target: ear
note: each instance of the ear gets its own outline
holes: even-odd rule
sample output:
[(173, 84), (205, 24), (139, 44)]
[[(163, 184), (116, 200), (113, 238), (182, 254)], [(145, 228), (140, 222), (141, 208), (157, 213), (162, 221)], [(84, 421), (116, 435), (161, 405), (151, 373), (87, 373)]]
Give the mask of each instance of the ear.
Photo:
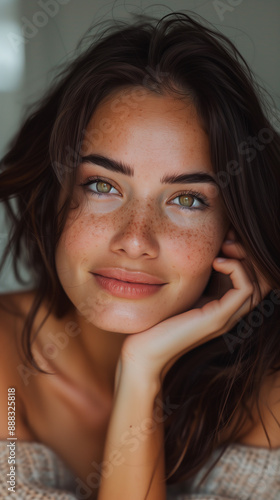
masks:
[[(227, 227), (225, 234), (224, 232), (224, 237), (222, 241), (221, 242), (219, 250), (216, 256), (217, 257), (225, 257), (223, 253), (222, 248), (226, 240), (227, 241), (235, 241), (237, 240), (237, 236), (235, 231), (231, 223), (229, 223)], [(213, 268), (212, 273), (213, 274), (214, 273), (215, 274), (216, 272)]]
[(230, 225), (227, 230), (225, 234), (225, 236), (222, 244), (227, 240), (233, 241), (237, 241), (238, 239), (237, 234), (235, 230), (231, 224)]

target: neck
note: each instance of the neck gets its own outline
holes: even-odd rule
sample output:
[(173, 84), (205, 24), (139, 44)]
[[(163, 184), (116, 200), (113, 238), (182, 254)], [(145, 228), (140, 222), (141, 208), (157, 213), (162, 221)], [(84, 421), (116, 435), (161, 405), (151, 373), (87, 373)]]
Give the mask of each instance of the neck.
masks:
[(114, 385), (116, 368), (122, 346), (126, 336), (123, 334), (101, 330), (90, 323), (76, 311), (69, 314), (61, 320), (54, 321), (53, 318), (47, 321), (40, 331), (32, 346), (32, 350), (40, 367), (52, 373), (56, 373), (82, 389), (91, 392), (97, 392), (104, 397), (111, 398), (114, 392)]

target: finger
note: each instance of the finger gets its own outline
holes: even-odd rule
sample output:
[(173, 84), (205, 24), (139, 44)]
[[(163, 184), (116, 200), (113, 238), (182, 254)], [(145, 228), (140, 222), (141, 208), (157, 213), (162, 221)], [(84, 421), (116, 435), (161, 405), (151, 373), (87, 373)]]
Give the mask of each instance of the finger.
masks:
[[(233, 287), (224, 294), (219, 300), (215, 300), (205, 305), (201, 310), (207, 314), (208, 314), (212, 307), (212, 314), (215, 313), (215, 318), (214, 323), (217, 329), (219, 329), (226, 325), (228, 321), (246, 302), (253, 295), (255, 288), (252, 282), (249, 278), (242, 263), (238, 260), (230, 259), (224, 259), (216, 258), (213, 263), (213, 267), (218, 271), (229, 276), (231, 280)], [(248, 313), (249, 312), (249, 308), (247, 304)]]
[[(192, 309), (184, 313), (163, 322), (152, 328), (154, 332), (158, 331), (161, 341), (164, 345), (165, 351), (169, 353), (170, 358), (203, 339), (216, 332), (223, 333), (227, 331), (226, 325), (236, 312), (244, 305), (247, 300), (254, 293), (254, 287), (240, 261), (229, 259), (222, 261), (216, 258), (213, 264), (218, 271), (229, 275), (234, 288), (228, 290), (222, 298), (210, 301), (201, 308), (197, 309)], [(247, 302), (246, 312), (250, 310)], [(172, 330), (172, 335), (169, 334)], [(174, 341), (176, 337), (176, 344)]]
[[(231, 259), (218, 259), (214, 261), (213, 265), (219, 272), (229, 276), (233, 286), (221, 299), (211, 301), (202, 307), (201, 311), (204, 315), (204, 320), (201, 321), (199, 335), (197, 327), (192, 329), (191, 316), (191, 312), (195, 313), (195, 310), (188, 312), (188, 328), (182, 323), (181, 329), (183, 334), (181, 339), (182, 343), (180, 352), (178, 352), (179, 342), (173, 357), (163, 371), (163, 377), (167, 373), (168, 369), (186, 352), (196, 347), (213, 338), (221, 335), (233, 327), (244, 316), (250, 311), (250, 301), (255, 291), (255, 286), (249, 278), (243, 266), (239, 261)], [(170, 357), (174, 346), (170, 343), (169, 350)], [(186, 333), (188, 338), (187, 346), (186, 343)]]
[[(250, 279), (243, 265), (240, 261), (232, 259), (227, 259), (223, 260), (215, 259), (213, 266), (217, 271), (229, 277), (233, 287), (225, 293), (221, 299), (208, 302), (199, 310), (204, 313), (204, 320), (200, 322), (199, 334), (196, 321), (192, 326), (192, 312), (195, 316), (196, 311), (192, 310), (177, 317), (178, 323), (178, 328), (173, 324), (173, 331), (177, 331), (177, 348), (173, 354), (174, 345), (170, 342), (169, 349), (170, 362), (164, 367), (163, 378), (169, 369), (183, 354), (213, 338), (217, 337), (227, 332), (237, 324), (242, 317), (246, 316), (260, 301), (258, 294), (256, 283)], [(267, 284), (266, 283), (264, 296), (269, 292)], [(168, 340), (174, 340), (168, 331)], [(183, 320), (186, 313), (187, 324)]]
[[(250, 279), (243, 264), (238, 261), (232, 261), (234, 268), (234, 262), (236, 262), (236, 271), (231, 272), (229, 275), (234, 288), (225, 294), (220, 301), (233, 300), (237, 306), (239, 304), (235, 300), (237, 297), (233, 294), (240, 286), (244, 287), (244, 297), (246, 297), (246, 289), (248, 292), (248, 296), (240, 306), (240, 307), (236, 309), (232, 316), (227, 323), (227, 327), (231, 328), (243, 317), (255, 308), (263, 299), (272, 288), (266, 281), (260, 279), (260, 284), (261, 296), (259, 293), (257, 283), (251, 280)], [(226, 259), (224, 269), (220, 269), (219, 272), (226, 271), (226, 267), (230, 268), (231, 264), (229, 259)], [(230, 311), (231, 305), (227, 303), (228, 312)], [(214, 261), (215, 265), (216, 268), (218, 263)], [(239, 297), (242, 301), (242, 296)]]
[[(243, 264), (248, 274), (252, 281), (255, 281), (256, 279), (252, 274), (252, 272), (248, 264), (248, 258), (244, 248), (241, 244), (231, 240), (227, 240), (223, 242), (222, 248), (223, 254), (230, 258), (238, 259), (243, 260)], [(272, 286), (268, 282), (266, 278), (261, 274), (254, 264), (252, 264), (255, 270), (256, 275), (260, 286), (261, 291), (261, 295), (258, 295), (259, 301), (263, 298), (272, 290)]]

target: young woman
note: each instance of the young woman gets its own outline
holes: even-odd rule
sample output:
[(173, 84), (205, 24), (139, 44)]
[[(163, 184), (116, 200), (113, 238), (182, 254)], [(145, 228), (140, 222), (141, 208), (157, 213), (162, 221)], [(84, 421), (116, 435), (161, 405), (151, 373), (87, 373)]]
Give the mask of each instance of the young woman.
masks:
[(280, 445), (279, 240), (280, 200), (279, 136), (265, 115), (252, 75), (241, 55), (223, 35), (182, 13), (167, 16), (158, 22), (146, 18), (106, 30), (64, 72), (26, 120), (2, 161), (0, 195), (12, 220), (12, 232), (6, 255), (12, 250), (16, 269), (19, 257), (24, 257), (34, 276), (34, 290), (1, 296), (1, 498), (131, 500), (261, 498), (276, 500), (279, 496)]

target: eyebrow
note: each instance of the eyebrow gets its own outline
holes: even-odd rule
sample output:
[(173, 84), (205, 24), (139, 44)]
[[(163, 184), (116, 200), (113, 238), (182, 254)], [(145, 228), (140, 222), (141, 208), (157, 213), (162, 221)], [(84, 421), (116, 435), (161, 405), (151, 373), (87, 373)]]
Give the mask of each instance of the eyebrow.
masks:
[[(132, 167), (126, 164), (121, 161), (117, 161), (113, 159), (99, 155), (95, 154), (91, 154), (81, 158), (81, 162), (92, 163), (103, 167), (111, 171), (121, 173), (130, 177), (134, 177), (134, 171)], [(164, 184), (201, 183), (211, 183), (217, 185), (216, 179), (209, 174), (205, 172), (196, 172), (189, 174), (182, 174), (177, 175), (175, 174), (162, 176), (164, 177), (159, 180)]]

